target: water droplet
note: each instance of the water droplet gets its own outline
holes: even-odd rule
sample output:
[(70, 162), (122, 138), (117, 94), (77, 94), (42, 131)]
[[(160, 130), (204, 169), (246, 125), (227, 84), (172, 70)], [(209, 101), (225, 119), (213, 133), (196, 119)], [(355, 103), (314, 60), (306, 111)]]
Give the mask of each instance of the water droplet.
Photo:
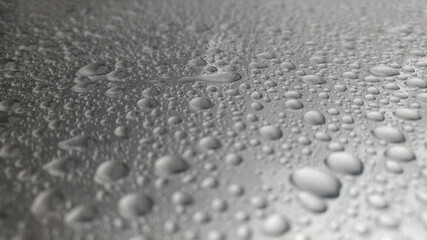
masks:
[(95, 181), (101, 184), (113, 183), (114, 182), (125, 177), (129, 174), (129, 167), (125, 164), (119, 161), (113, 160), (109, 160), (111, 161), (106, 161), (100, 164), (96, 170), (94, 180), (95, 178)]
[(419, 113), (413, 110), (404, 108), (399, 108), (392, 114), (395, 116), (401, 119), (406, 120), (410, 120), (412, 121), (421, 119), (421, 117)]
[(368, 204), (372, 207), (380, 209), (387, 208), (388, 206), (388, 205), (384, 197), (380, 195), (376, 194), (371, 194), (367, 199)]
[(242, 161), (242, 159), (238, 154), (234, 153), (230, 153), (225, 156), (225, 162), (228, 164), (233, 165), (237, 165), (241, 163)]
[(76, 136), (69, 139), (61, 141), (58, 143), (58, 147), (64, 150), (69, 150), (84, 151), (87, 149), (88, 145), (88, 140), (89, 138), (85, 136)]
[(286, 218), (279, 214), (272, 214), (265, 219), (262, 225), (262, 230), (265, 234), (270, 236), (277, 237), (282, 235), (288, 231), (289, 231), (290, 227), (289, 221)]
[(303, 207), (312, 212), (317, 213), (325, 212), (327, 210), (327, 206), (325, 202), (320, 198), (314, 195), (307, 192), (299, 192), (297, 196), (298, 201), (302, 204)]
[(376, 75), (374, 76), (385, 77), (390, 77), (392, 76), (399, 75), (399, 71), (390, 67), (388, 67), (383, 65), (379, 65), (373, 67), (369, 70), (371, 74)]
[(272, 126), (269, 125), (261, 127), (259, 131), (260, 131), (261, 136), (268, 140), (276, 140), (280, 139), (283, 135), (282, 131), (277, 127)]
[(144, 215), (148, 213), (152, 208), (154, 204), (153, 200), (148, 196), (142, 193), (129, 193), (124, 196), (119, 200), (118, 205), (118, 210), (121, 216), (128, 219), (135, 219)]
[(66, 159), (62, 158), (64, 159), (55, 159), (45, 164), (42, 168), (51, 175), (54, 176), (58, 177), (67, 174), (72, 167), (76, 163), (71, 159)]
[(102, 75), (106, 74), (111, 71), (110, 68), (105, 65), (101, 63), (91, 63), (79, 69), (76, 73), (77, 76), (93, 76)]
[(427, 82), (421, 79), (417, 78), (413, 78), (406, 81), (407, 86), (411, 87), (426, 88), (427, 88)]
[(95, 207), (91, 206), (82, 205), (74, 208), (67, 213), (64, 218), (65, 222), (70, 225), (79, 227), (80, 226), (85, 225), (93, 221), (96, 217), (98, 213), (97, 209)]
[(64, 205), (65, 201), (65, 198), (63, 194), (59, 190), (53, 189), (49, 189), (39, 193), (32, 203), (31, 207), (30, 208), (32, 214), (39, 217), (45, 217), (49, 216), (53, 214)]
[(398, 162), (394, 161), (387, 160), (386, 162), (385, 160), (385, 166), (386, 170), (392, 173), (399, 174), (404, 172), (403, 168), (402, 167)]
[(309, 84), (316, 85), (326, 84), (325, 83), (327, 82), (324, 79), (316, 75), (305, 75), (307, 76), (303, 76), (302, 79), (305, 82)]
[(306, 112), (303, 117), (304, 120), (308, 123), (314, 125), (320, 125), (325, 124), (326, 121), (324, 115), (318, 111), (312, 110), (307, 112)]
[(296, 99), (290, 99), (285, 102), (286, 107), (290, 109), (299, 110), (297, 109), (302, 109), (304, 106), (302, 102)]
[(385, 156), (390, 159), (397, 161), (403, 162), (407, 162), (412, 161), (416, 159), (416, 157), (413, 151), (407, 147), (403, 146), (394, 146), (392, 147), (391, 147), (384, 152), (384, 156)]
[(158, 101), (153, 98), (149, 97), (148, 97), (140, 99), (137, 103), (137, 106), (140, 108), (148, 108), (150, 109), (158, 107), (159, 105)]
[(396, 128), (384, 126), (382, 126), (375, 128), (372, 132), (373, 136), (374, 136), (379, 139), (383, 140), (387, 142), (394, 143), (402, 143), (406, 141), (406, 140), (402, 132)]
[(381, 122), (379, 121), (384, 121), (385, 118), (383, 114), (379, 112), (373, 111), (372, 112), (368, 112), (366, 115), (366, 117), (367, 119), (372, 121), (376, 121)]
[(353, 175), (358, 175), (362, 173), (363, 171), (363, 165), (361, 161), (357, 158), (350, 154), (346, 152), (334, 152), (327, 157), (325, 162), (328, 167), (340, 173), (348, 174)]
[(155, 166), (154, 167), (157, 174), (161, 176), (169, 176), (183, 172), (190, 168), (189, 164), (183, 159), (181, 157), (174, 155), (167, 155), (160, 158), (155, 162)]
[(210, 100), (200, 97), (195, 97), (197, 98), (193, 98), (189, 103), (191, 109), (194, 110), (205, 110), (213, 107), (214, 105)]
[(213, 137), (209, 136), (201, 138), (198, 144), (199, 148), (205, 151), (210, 150), (215, 150), (220, 148), (221, 146), (221, 142), (217, 139)]
[(333, 198), (338, 196), (341, 188), (341, 184), (339, 180), (327, 172), (308, 167), (304, 167), (306, 168), (299, 169), (293, 172), (291, 176), (291, 181), (295, 186), (301, 190), (306, 191), (320, 197)]

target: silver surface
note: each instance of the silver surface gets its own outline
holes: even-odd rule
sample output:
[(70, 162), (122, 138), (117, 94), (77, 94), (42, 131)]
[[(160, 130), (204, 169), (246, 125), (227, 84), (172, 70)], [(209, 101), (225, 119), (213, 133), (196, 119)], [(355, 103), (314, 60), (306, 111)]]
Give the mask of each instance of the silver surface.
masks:
[(427, 239), (427, 149), (426, 134), (427, 112), (426, 1), (372, 0), (296, 0), (284, 1), (224, 0), (112, 1), (0, 0), (0, 240), (103, 239), (143, 240), (152, 239), (218, 239), (345, 240), (367, 239), (378, 240)]

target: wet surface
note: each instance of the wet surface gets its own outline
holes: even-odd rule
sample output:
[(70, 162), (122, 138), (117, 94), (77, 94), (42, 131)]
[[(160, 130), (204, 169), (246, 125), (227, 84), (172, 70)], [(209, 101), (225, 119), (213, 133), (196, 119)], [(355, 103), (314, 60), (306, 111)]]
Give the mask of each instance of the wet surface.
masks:
[(185, 239), (230, 240), (239, 239), (338, 240), (363, 239), (382, 240), (425, 239), (427, 235), (427, 143), (426, 139), (427, 111), (427, 22), (425, 1), (337, 1), (218, 0), (120, 1), (22, 1), (1, 0), (0, 6), (0, 239), (27, 240), (73, 239), (122, 239), (126, 240)]

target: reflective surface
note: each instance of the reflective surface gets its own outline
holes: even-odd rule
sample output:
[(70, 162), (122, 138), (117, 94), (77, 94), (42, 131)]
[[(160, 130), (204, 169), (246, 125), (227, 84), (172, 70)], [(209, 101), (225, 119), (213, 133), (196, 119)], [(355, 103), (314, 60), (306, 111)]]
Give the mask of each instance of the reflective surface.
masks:
[(427, 235), (427, 171), (426, 112), (427, 106), (426, 1), (337, 1), (296, 0), (288, 1), (219, 0), (121, 1), (19, 1), (1, 0), (0, 20), (0, 239), (28, 240), (73, 239), (122, 239), (129, 240), (166, 239), (286, 239), (290, 240), (327, 239), (365, 239), (380, 240), (425, 239)]

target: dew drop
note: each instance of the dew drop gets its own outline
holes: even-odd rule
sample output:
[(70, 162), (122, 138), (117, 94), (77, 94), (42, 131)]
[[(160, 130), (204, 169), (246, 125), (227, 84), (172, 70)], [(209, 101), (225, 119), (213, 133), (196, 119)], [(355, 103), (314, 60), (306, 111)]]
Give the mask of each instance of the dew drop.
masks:
[(305, 82), (312, 85), (319, 85), (324, 84), (327, 82), (324, 79), (316, 75), (305, 75), (307, 76), (303, 76), (302, 79)]
[(42, 217), (51, 215), (56, 211), (63, 206), (65, 202), (65, 198), (63, 194), (59, 190), (55, 189), (49, 189), (39, 193), (32, 203), (30, 210), (33, 215)]
[(160, 158), (155, 162), (155, 167), (154, 165), (155, 171), (156, 173), (161, 176), (169, 176), (183, 172), (189, 169), (191, 167), (190, 166), (185, 160), (178, 156), (174, 155), (167, 155)]
[(390, 77), (392, 76), (399, 75), (399, 71), (390, 67), (388, 67), (383, 65), (379, 65), (373, 67), (369, 70), (371, 74), (376, 75), (374, 76), (385, 77)]
[(324, 115), (318, 111), (312, 110), (307, 112), (306, 112), (303, 117), (304, 120), (308, 123), (314, 125), (320, 125), (325, 124), (326, 121)]
[(397, 161), (403, 162), (407, 162), (412, 161), (416, 159), (416, 157), (414, 153), (410, 148), (403, 146), (392, 146), (384, 152), (384, 156), (390, 159)]
[(283, 135), (282, 131), (277, 127), (272, 126), (269, 125), (261, 127), (259, 131), (260, 131), (261, 136), (268, 140), (276, 140), (280, 139)]
[(360, 175), (363, 171), (363, 165), (361, 161), (357, 158), (350, 154), (346, 152), (334, 152), (327, 157), (325, 162), (328, 167), (340, 173), (352, 175)]
[(288, 231), (289, 231), (290, 227), (289, 222), (286, 218), (279, 214), (272, 214), (265, 219), (262, 225), (262, 229), (263, 233), (270, 236), (277, 237), (282, 235)]
[(98, 211), (95, 207), (91, 206), (82, 205), (74, 208), (67, 213), (64, 218), (65, 222), (69, 225), (78, 227), (82, 225), (85, 225), (93, 221), (96, 217), (98, 213)]
[(95, 178), (94, 176), (95, 181), (101, 184), (113, 183), (125, 177), (129, 174), (129, 167), (125, 164), (119, 161), (113, 160), (109, 160), (111, 161), (106, 161), (99, 165), (95, 173)]
[(191, 109), (196, 111), (199, 110), (204, 110), (212, 108), (215, 105), (209, 100), (201, 97), (197, 97), (190, 100), (189, 105)]
[(154, 204), (153, 200), (148, 196), (142, 193), (129, 193), (124, 196), (119, 200), (118, 205), (118, 210), (121, 216), (128, 219), (135, 219), (144, 215), (148, 213), (152, 208)]
[(421, 117), (419, 113), (413, 110), (404, 108), (399, 108), (401, 109), (397, 109), (393, 114), (395, 116), (399, 118), (404, 120), (408, 120), (412, 121), (421, 119)]
[(381, 126), (376, 128), (372, 131), (372, 135), (379, 139), (383, 140), (390, 143), (402, 143), (406, 141), (406, 140), (402, 132), (399, 130), (395, 128), (386, 126)]
[(58, 143), (58, 147), (64, 150), (69, 150), (84, 151), (87, 149), (88, 145), (88, 140), (89, 138), (85, 136), (76, 136), (69, 139), (61, 141)]
[(307, 192), (299, 192), (297, 196), (298, 201), (300, 202), (303, 207), (312, 212), (317, 213), (321, 213), (326, 211), (327, 210), (327, 206), (325, 202), (320, 198), (314, 195)]
[(108, 67), (102, 63), (91, 63), (79, 69), (76, 73), (77, 76), (93, 76), (102, 75), (106, 74), (111, 71), (109, 67)]
[(327, 172), (308, 167), (304, 167), (306, 168), (299, 169), (293, 172), (290, 179), (293, 184), (302, 191), (306, 191), (320, 197), (331, 198), (339, 197), (339, 193), (341, 188), (341, 182), (336, 178)]

